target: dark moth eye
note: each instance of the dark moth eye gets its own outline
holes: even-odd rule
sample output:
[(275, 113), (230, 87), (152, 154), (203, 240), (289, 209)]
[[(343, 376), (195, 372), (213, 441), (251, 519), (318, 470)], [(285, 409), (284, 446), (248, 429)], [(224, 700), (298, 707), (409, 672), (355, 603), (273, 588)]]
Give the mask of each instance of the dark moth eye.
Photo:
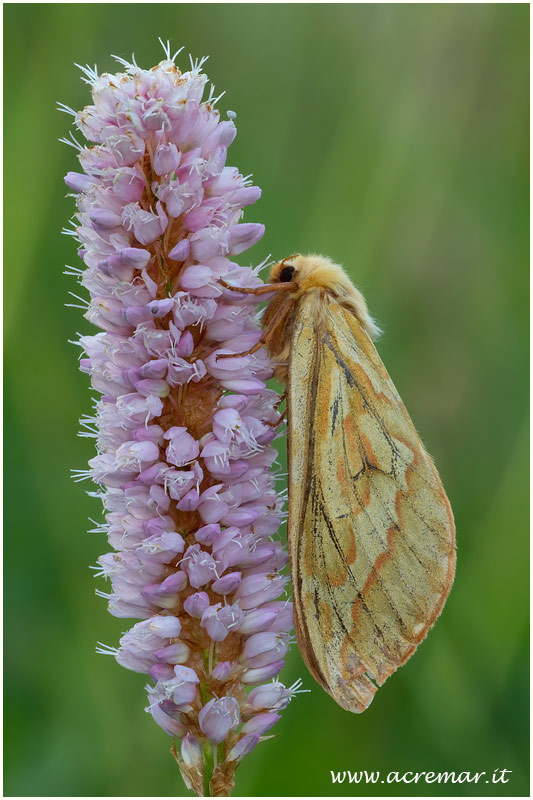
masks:
[(295, 271), (295, 267), (291, 266), (285, 266), (281, 271), (279, 275), (279, 282), (290, 282), (292, 279)]

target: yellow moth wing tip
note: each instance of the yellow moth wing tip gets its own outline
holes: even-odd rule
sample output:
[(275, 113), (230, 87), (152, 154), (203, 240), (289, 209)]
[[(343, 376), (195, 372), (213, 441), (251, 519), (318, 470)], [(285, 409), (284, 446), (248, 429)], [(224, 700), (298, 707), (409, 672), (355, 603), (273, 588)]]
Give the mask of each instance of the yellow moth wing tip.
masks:
[(340, 706), (349, 712), (359, 714), (367, 710), (373, 700), (378, 687), (371, 682), (366, 676), (360, 676), (354, 684), (349, 684), (342, 680), (338, 680), (334, 691), (330, 691), (331, 696)]

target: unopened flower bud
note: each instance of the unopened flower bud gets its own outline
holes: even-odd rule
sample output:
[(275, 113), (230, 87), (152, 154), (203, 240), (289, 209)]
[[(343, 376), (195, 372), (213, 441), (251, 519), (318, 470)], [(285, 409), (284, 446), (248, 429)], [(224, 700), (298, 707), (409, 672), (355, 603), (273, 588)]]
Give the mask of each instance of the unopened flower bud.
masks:
[(227, 757), (228, 762), (239, 762), (254, 749), (260, 740), (260, 736), (256, 734), (249, 734), (242, 737), (230, 751)]
[(189, 767), (198, 767), (202, 762), (202, 748), (198, 741), (187, 732), (182, 741), (181, 748), (181, 754), (185, 764)]
[(257, 734), (262, 735), (268, 731), (281, 717), (277, 714), (272, 712), (270, 713), (264, 713), (253, 716), (241, 729), (244, 734)]

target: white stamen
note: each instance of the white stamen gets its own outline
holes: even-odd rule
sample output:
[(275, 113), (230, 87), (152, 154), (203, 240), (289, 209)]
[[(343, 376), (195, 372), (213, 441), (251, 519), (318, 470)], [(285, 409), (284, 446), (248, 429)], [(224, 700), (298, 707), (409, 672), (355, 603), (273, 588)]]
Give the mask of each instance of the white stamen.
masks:
[(87, 79), (83, 78), (81, 79), (86, 83), (91, 84), (95, 82), (98, 78), (98, 72), (96, 63), (92, 68), (88, 65), (83, 66), (75, 62), (75, 66), (81, 70), (83, 74), (87, 76)]
[(84, 150), (84, 147), (79, 143), (71, 132), (69, 134), (70, 140), (65, 137), (59, 139), (58, 141), (72, 147), (80, 152)]
[(73, 109), (69, 106), (61, 102), (57, 101), (57, 104), (58, 110), (71, 115), (75, 118), (77, 117), (78, 112)]
[(96, 653), (106, 655), (110, 655), (115, 656), (119, 653), (119, 649), (115, 647), (104, 644), (98, 641), (95, 649)]

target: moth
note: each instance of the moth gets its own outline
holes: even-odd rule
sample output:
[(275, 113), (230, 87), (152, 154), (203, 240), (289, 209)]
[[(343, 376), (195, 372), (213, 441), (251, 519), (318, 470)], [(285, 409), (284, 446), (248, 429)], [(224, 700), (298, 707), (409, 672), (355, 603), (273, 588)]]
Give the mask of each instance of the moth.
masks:
[(364, 712), (385, 680), (410, 657), (439, 616), (452, 585), (455, 567), (455, 530), (451, 508), (437, 472), (372, 342), (379, 330), (369, 314), (365, 300), (340, 266), (319, 255), (293, 255), (272, 266), (269, 285), (243, 291), (272, 294), (263, 318), (263, 336), (255, 349), (265, 343), (274, 361), (277, 376), (286, 386), (289, 486), (288, 543), (298, 646), (309, 671), (341, 707), (353, 712)]

